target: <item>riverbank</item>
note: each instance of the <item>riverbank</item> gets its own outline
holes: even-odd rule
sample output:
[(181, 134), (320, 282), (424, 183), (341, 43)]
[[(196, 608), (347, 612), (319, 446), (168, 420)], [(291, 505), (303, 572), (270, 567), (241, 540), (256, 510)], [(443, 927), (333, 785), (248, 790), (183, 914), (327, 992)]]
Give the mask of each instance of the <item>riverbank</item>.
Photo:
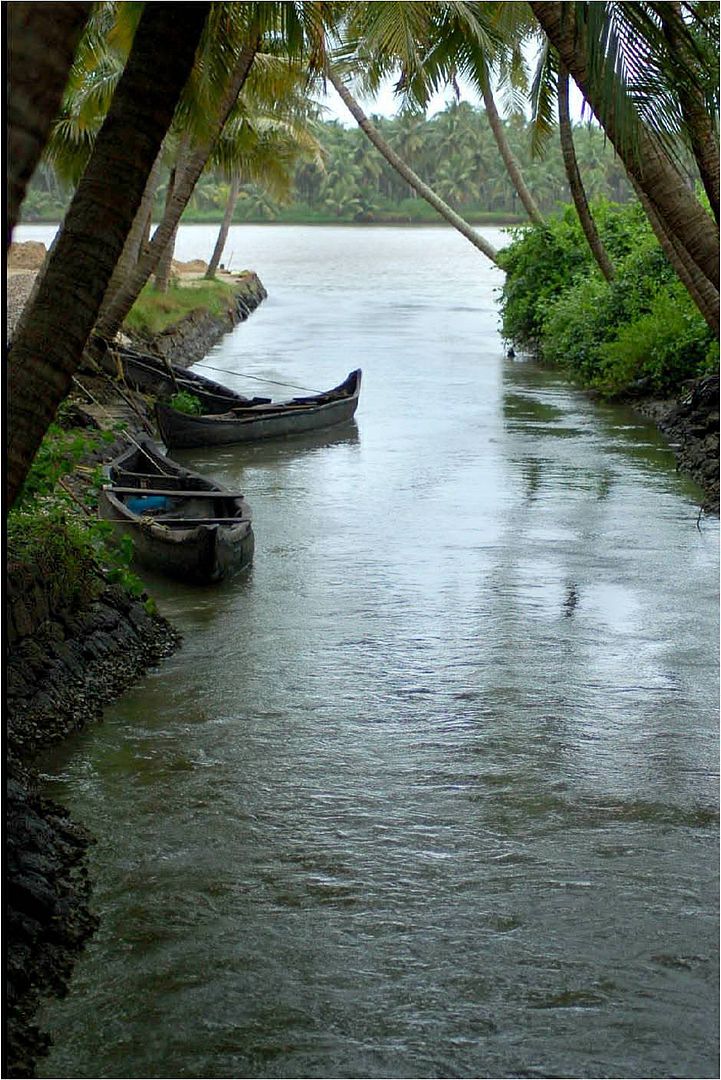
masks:
[(706, 498), (702, 508), (706, 512), (719, 515), (719, 374), (703, 377), (688, 387), (686, 393), (679, 399), (660, 401), (651, 400), (639, 403), (636, 408), (643, 416), (654, 421), (669, 442), (675, 453), (678, 469), (687, 474), (703, 489)]
[(33, 1021), (42, 999), (63, 993), (78, 954), (97, 924), (88, 904), (91, 892), (84, 856), (92, 837), (59, 805), (41, 796), (36, 761), (40, 751), (101, 718), (104, 707), (177, 647), (181, 636), (163, 617), (147, 611), (143, 599), (136, 599), (97, 576), (97, 597), (87, 606), (76, 609), (59, 596), (49, 567), (14, 563), (8, 567), (9, 649), (6, 668), (7, 704), (6, 755), (6, 935), (7, 1020), (5, 1052), (6, 1077), (33, 1077), (35, 1060), (47, 1050), (48, 1040)]
[[(96, 926), (85, 859), (92, 837), (68, 815), (64, 808), (42, 796), (37, 761), (43, 750), (102, 718), (103, 708), (177, 648), (181, 637), (145, 594), (133, 598), (122, 586), (111, 583), (97, 565), (84, 569), (81, 589), (72, 575), (64, 575), (50, 553), (37, 552), (35, 561), (14, 557), (11, 544), (5, 591), (8, 632), (6, 761), (7, 1021), (4, 1076), (32, 1078), (36, 1061), (47, 1052), (49, 1040), (33, 1020), (42, 999), (63, 994), (79, 951)], [(256, 274), (223, 275), (225, 302), (214, 311), (198, 306), (157, 334), (131, 333), (135, 345), (189, 366), (254, 310), (267, 294)], [(89, 370), (82, 375), (82, 388), (73, 391), (65, 414), (84, 431), (113, 430), (119, 418), (129, 436), (145, 433), (153, 420), (151, 402), (140, 394), (116, 387), (112, 379)], [(127, 444), (124, 434), (101, 440), (64, 482), (72, 495), (69, 513), (83, 504), (99, 467), (117, 455)], [(9, 339), (31, 292), (43, 252), (24, 251), (12, 269), (7, 282), (6, 332)], [(203, 267), (184, 268), (188, 291), (202, 277)]]

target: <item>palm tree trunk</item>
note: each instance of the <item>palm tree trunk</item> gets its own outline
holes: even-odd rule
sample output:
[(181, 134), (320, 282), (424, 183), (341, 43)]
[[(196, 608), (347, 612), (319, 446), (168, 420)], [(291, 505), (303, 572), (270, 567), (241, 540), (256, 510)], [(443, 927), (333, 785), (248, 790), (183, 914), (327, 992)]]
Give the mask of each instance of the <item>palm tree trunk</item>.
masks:
[(171, 201), (132, 277), (109, 304), (103, 306), (96, 328), (96, 334), (111, 340), (118, 331), (146, 282), (155, 269), (162, 254), (177, 226), (213, 148), (248, 76), (260, 44), (260, 34), (255, 34), (245, 49), (241, 52), (217, 111), (210, 134), (189, 154), (182, 172), (177, 176)]
[(702, 95), (697, 86), (692, 84), (688, 72), (698, 66), (688, 42), (688, 33), (685, 27), (680, 3), (676, 0), (659, 5), (659, 11), (665, 35), (670, 46), (669, 55), (677, 70), (677, 85), (681, 107), (701, 179), (717, 223), (719, 223), (720, 181), (720, 165), (718, 133), (712, 120), (705, 108)]
[(148, 210), (144, 225), (142, 238), (135, 262), (137, 264), (148, 247), (150, 243), (153, 220), (154, 199)]
[(613, 110), (604, 106), (602, 91), (590, 75), (584, 28), (575, 17), (573, 5), (553, 0), (529, 0), (530, 6), (543, 29), (585, 97), (624, 164), (627, 172), (639, 185), (657, 213), (667, 231), (673, 234), (686, 249), (695, 263), (718, 291), (719, 285), (719, 239), (716, 228), (710, 228), (709, 216), (685, 183), (677, 170), (639, 119), (634, 148), (620, 134)]
[(100, 308), (101, 302), (139, 206), (151, 170), (191, 69), (210, 4), (197, 2), (180, 5), (160, 3), (144, 6), (126, 67), (87, 166), (65, 218), (64, 225), (49, 261), (34, 305), (25, 311), (8, 356), (9, 390), (8, 503), (12, 505), (21, 488), (33, 458), (58, 407), (67, 394)]
[(129, 233), (120, 258), (117, 263), (106, 292), (106, 297), (112, 297), (127, 279), (134, 269), (140, 256), (145, 237), (148, 219), (152, 214), (153, 203), (159, 180), (163, 153), (163, 147), (161, 147), (149, 175), (140, 205)]
[(176, 224), (156, 268), (153, 287), (154, 291), (163, 294), (167, 293), (169, 288), (172, 271), (177, 236), (178, 224)]
[(5, 247), (9, 245), (28, 183), (39, 161), (59, 108), (77, 45), (92, 4), (85, 2), (17, 2), (8, 5), (7, 31), (9, 48), (8, 63), (9, 76), (7, 144), (9, 163), (8, 188), (8, 223)]
[(703, 274), (675, 235), (667, 230), (653, 205), (639, 186), (632, 181), (636, 193), (648, 217), (653, 231), (669, 261), (711, 330), (718, 338), (719, 332), (719, 293)]
[(413, 189), (432, 206), (446, 220), (496, 265), (500, 266), (498, 252), (463, 219), (450, 207), (408, 167), (383, 138), (367, 118), (358, 104), (335, 73), (329, 66), (326, 70), (327, 78), (332, 84), (360, 127), (386, 160)]
[(559, 133), (563, 159), (570, 190), (582, 228), (590, 249), (606, 281), (611, 282), (615, 275), (614, 268), (599, 234), (589, 207), (575, 152), (569, 107), (569, 79), (568, 72), (561, 61), (559, 65), (558, 90)]
[[(155, 271), (154, 290), (160, 293), (167, 293), (169, 286), (173, 258), (177, 233), (177, 223), (160, 257)], [(168, 182), (165, 207), (166, 211), (171, 201), (178, 169), (182, 168), (180, 154), (176, 165), (171, 171)]]
[(538, 225), (544, 226), (544, 218), (536, 202), (526, 184), (518, 162), (510, 147), (490, 86), (487, 70), (484, 65), (479, 71), (479, 80), (482, 92), (486, 114), (497, 146), (511, 181), (531, 221)]
[(226, 243), (235, 208), (238, 200), (240, 188), (240, 178), (235, 174), (231, 180), (224, 216), (213, 252), (205, 275), (205, 279), (212, 279), (217, 271)]

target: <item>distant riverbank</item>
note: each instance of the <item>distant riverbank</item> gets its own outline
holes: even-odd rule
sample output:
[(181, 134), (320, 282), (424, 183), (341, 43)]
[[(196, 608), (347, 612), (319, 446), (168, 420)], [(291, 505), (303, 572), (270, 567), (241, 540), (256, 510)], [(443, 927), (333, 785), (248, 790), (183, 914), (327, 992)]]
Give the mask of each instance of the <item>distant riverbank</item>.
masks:
[[(273, 218), (265, 218), (260, 216), (236, 217), (232, 225), (247, 225), (280, 226), (284, 225), (319, 226), (377, 227), (388, 226), (436, 226), (448, 228), (448, 224), (425, 202), (407, 211), (381, 211), (359, 215), (349, 214), (338, 216), (332, 213), (322, 211), (310, 212), (294, 208), (281, 208)], [(528, 221), (525, 216), (494, 212), (470, 211), (462, 215), (470, 225), (482, 227), (506, 227), (522, 225)], [(190, 210), (183, 215), (181, 225), (199, 224), (220, 226), (223, 217), (222, 210), (216, 209), (206, 211)], [(25, 226), (40, 225), (58, 225), (57, 209), (54, 213), (40, 214), (20, 223)]]

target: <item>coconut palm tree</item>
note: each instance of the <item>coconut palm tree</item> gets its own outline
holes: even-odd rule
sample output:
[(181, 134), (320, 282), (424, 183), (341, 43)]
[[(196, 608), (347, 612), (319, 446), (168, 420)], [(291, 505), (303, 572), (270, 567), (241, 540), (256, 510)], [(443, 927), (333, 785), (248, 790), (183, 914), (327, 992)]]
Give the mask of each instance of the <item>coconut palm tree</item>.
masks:
[(361, 129), (380, 152), (385, 159), (417, 194), (424, 199), (450, 224), (495, 264), (499, 265), (498, 253), (495, 248), (446, 203), (399, 157), (366, 116), (360, 106), (347, 89), (341, 78), (329, 65), (326, 69), (326, 77), (335, 89)]
[(193, 65), (196, 50), (210, 7), (207, 2), (179, 5), (145, 4), (126, 66), (86, 170), (78, 186), (31, 308), (27, 308), (15, 333), (8, 359), (9, 387), (8, 506), (12, 504), (20, 490), (35, 453), (58, 406), (67, 393), (99, 311), (101, 301), (139, 205), (151, 169)]
[(290, 57), (305, 52), (311, 74), (323, 61), (323, 33), (326, 21), (335, 18), (335, 5), (331, 3), (322, 7), (314, 3), (234, 3), (212, 4), (213, 19), (206, 40), (206, 63), (195, 68), (198, 87), (194, 92), (197, 99), (205, 100), (205, 108), (198, 109), (188, 118), (201, 117), (182, 168), (177, 171), (172, 194), (163, 217), (132, 275), (104, 305), (96, 329), (99, 336), (113, 338), (143, 287), (157, 265), (173, 236), (185, 208), (246, 82), (267, 34), (268, 52), (275, 53), (279, 41)]
[[(649, 73), (658, 54), (656, 25), (642, 5), (614, 5), (613, 17), (606, 3), (563, 4), (554, 0), (530, 0), (530, 7), (569, 72), (573, 77), (623, 162), (629, 176), (651, 205), (662, 226), (718, 292), (719, 285), (719, 237), (712, 220), (693, 192), (670, 154), (668, 121), (674, 119), (669, 110), (663, 108), (654, 129), (651, 125), (658, 102), (649, 91), (650, 79)], [(636, 81), (640, 91), (634, 100), (634, 82), (623, 77), (630, 65), (632, 72), (640, 72)], [(618, 33), (619, 21), (624, 15), (635, 19), (630, 32), (628, 22), (619, 24), (629, 32)]]
[(512, 149), (491, 88), (495, 82), (508, 94), (515, 108), (520, 108), (526, 85), (525, 64), (521, 47), (528, 26), (521, 4), (431, 4), (428, 15), (414, 27), (417, 35), (414, 48), (405, 48), (395, 57), (401, 68), (400, 86), (409, 100), (424, 108), (431, 94), (443, 86), (456, 85), (460, 76), (480, 93), (491, 132), (512, 184), (531, 221), (543, 225), (543, 216), (525, 180), (517, 158)]
[(248, 76), (260, 46), (262, 30), (258, 16), (253, 12), (246, 36), (237, 46), (230, 69), (226, 69), (225, 79), (219, 76), (222, 90), (216, 98), (203, 133), (194, 144), (182, 162), (182, 168), (176, 171), (175, 181), (163, 217), (146, 249), (128, 279), (121, 283), (117, 291), (104, 302), (96, 327), (96, 334), (111, 340), (116, 334), (148, 279), (154, 271), (176, 232), (181, 216), (206, 165), (213, 148)]
[(615, 276), (614, 268), (597, 228), (590, 209), (577, 161), (574, 143), (569, 104), (569, 75), (562, 62), (558, 71), (558, 110), (560, 143), (569, 186), (584, 236), (604, 278), (610, 282)]
[(299, 76), (286, 62), (282, 66), (288, 85), (285, 102), (280, 94), (273, 92), (271, 103), (266, 102), (265, 112), (261, 103), (267, 87), (263, 88), (261, 78), (243, 106), (242, 113), (226, 124), (211, 161), (212, 165), (230, 179), (224, 216), (205, 277), (213, 278), (220, 262), (243, 181), (256, 184), (267, 197), (266, 208), (273, 208), (273, 201), (288, 202), (291, 193), (295, 168), (300, 156), (319, 165), (322, 161), (321, 147), (311, 130), (310, 114), (316, 111), (308, 99), (299, 95), (292, 84)]
[(8, 228), (5, 247), (9, 245), (28, 183), (39, 161), (60, 103), (77, 45), (92, 5), (84, 2), (29, 3), (18, 2), (8, 5), (9, 83), (8, 108)]
[[(668, 45), (667, 61), (673, 71), (686, 130), (698, 167), (701, 179), (717, 224), (719, 223), (719, 150), (718, 127), (714, 120), (714, 112), (708, 109), (702, 88), (708, 77), (718, 70), (718, 53), (708, 47), (711, 43), (706, 35), (700, 36), (698, 31), (704, 31), (704, 21), (687, 23), (684, 19), (680, 3), (676, 0), (670, 0), (653, 6), (660, 19)], [(718, 19), (718, 5), (706, 5), (709, 9), (708, 14), (713, 21)]]

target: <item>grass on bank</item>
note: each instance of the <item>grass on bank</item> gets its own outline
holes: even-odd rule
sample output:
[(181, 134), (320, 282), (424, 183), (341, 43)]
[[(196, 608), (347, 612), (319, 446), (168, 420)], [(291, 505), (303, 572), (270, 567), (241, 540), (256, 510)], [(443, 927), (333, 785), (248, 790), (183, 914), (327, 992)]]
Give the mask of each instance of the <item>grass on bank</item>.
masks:
[(221, 315), (234, 308), (237, 295), (233, 286), (218, 280), (193, 279), (182, 282), (177, 278), (172, 281), (167, 293), (155, 292), (152, 283), (146, 285), (126, 319), (124, 325), (128, 330), (145, 336), (158, 334), (179, 321), (192, 312), (202, 310), (214, 315)]
[[(51, 585), (59, 607), (77, 608), (92, 600), (102, 590), (103, 582), (118, 584), (133, 597), (144, 597), (145, 583), (130, 569), (133, 555), (132, 541), (127, 537), (117, 538), (110, 523), (97, 517), (98, 493), (106, 478), (101, 466), (84, 466), (83, 462), (117, 438), (117, 433), (72, 427), (72, 409), (62, 404), (55, 422), (51, 424), (37, 453), (17, 501), (8, 514), (6, 532), (8, 562), (37, 564)], [(69, 486), (69, 477), (80, 467), (83, 471), (84, 484)], [(146, 597), (145, 606), (150, 614), (156, 610), (154, 600)]]

